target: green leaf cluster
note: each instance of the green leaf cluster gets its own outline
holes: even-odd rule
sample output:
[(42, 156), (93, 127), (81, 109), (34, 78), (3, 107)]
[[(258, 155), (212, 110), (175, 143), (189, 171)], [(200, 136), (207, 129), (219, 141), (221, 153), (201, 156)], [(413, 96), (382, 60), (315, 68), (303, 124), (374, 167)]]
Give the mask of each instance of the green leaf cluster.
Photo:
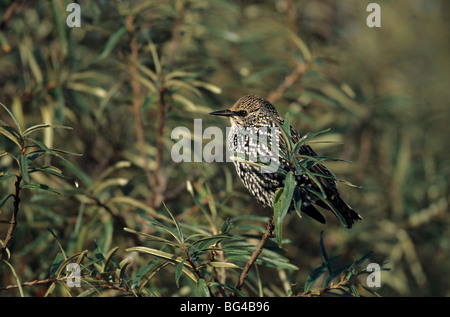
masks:
[[(316, 133), (304, 135), (298, 142), (295, 142), (291, 134), (291, 126), (288, 112), (282, 124), (268, 111), (280, 131), (281, 142), (286, 145), (284, 150), (280, 147), (280, 154), (288, 163), (291, 168), (288, 172), (279, 169), (277, 172), (285, 176), (284, 187), (277, 190), (274, 196), (274, 202), (273, 206), (275, 227), (277, 243), (281, 248), (282, 242), (282, 229), (283, 221), (292, 204), (301, 219), (301, 209), (302, 203), (299, 189), (309, 192), (324, 202), (333, 212), (344, 225), (346, 224), (345, 220), (328, 199), (322, 184), (318, 178), (326, 178), (335, 181), (339, 181), (331, 170), (330, 175), (318, 172), (311, 171), (310, 169), (317, 164), (324, 164), (325, 161), (336, 161), (351, 162), (327, 156), (314, 156), (300, 155), (300, 151), (301, 147), (306, 146), (310, 140), (320, 134), (328, 132), (330, 128)], [(306, 174), (320, 190), (318, 191), (308, 186), (296, 184), (295, 177)]]
[[(34, 136), (38, 131), (45, 129), (66, 129), (71, 130), (71, 127), (48, 124), (40, 124), (32, 126), (24, 130), (23, 129), (14, 115), (4, 104), (0, 103), (3, 111), (5, 111), (13, 122), (13, 126), (0, 119), (0, 133), (5, 137), (14, 143), (16, 147), (14, 151), (6, 151), (0, 154), (0, 156), (9, 156), (16, 164), (17, 170), (3, 172), (0, 179), (2, 181), (7, 179), (19, 181), (23, 180), (26, 184), (21, 186), (21, 188), (38, 189), (49, 191), (59, 194), (58, 190), (48, 185), (44, 184), (31, 183), (30, 174), (39, 172), (53, 175), (65, 179), (71, 179), (63, 175), (60, 169), (52, 165), (36, 165), (36, 161), (43, 155), (47, 155), (55, 157), (64, 161), (68, 164), (72, 164), (61, 154), (76, 155), (81, 155), (76, 153), (65, 150), (50, 148)], [(8, 195), (1, 199), (0, 207), (12, 196)]]
[[(373, 295), (380, 296), (376, 290), (371, 288), (367, 287), (363, 281), (359, 282), (356, 277), (368, 274), (365, 268), (361, 269), (361, 265), (369, 259), (373, 252), (370, 252), (351, 263), (335, 267), (335, 263), (340, 259), (340, 255), (329, 257), (325, 248), (323, 238), (323, 233), (320, 234), (320, 248), (322, 255), (322, 263), (317, 266), (311, 273), (306, 280), (304, 284), (303, 293), (299, 294), (299, 289), (296, 284), (292, 289), (292, 295), (311, 296), (318, 296), (331, 295), (360, 297), (362, 295)], [(389, 271), (389, 268), (382, 268), (383, 271)], [(320, 280), (322, 281), (319, 287), (316, 287)]]
[[(167, 266), (174, 266), (174, 283), (181, 288), (181, 279), (184, 275), (189, 280), (185, 281), (194, 287), (194, 293), (201, 296), (215, 296), (220, 294), (227, 296), (232, 293), (241, 296), (248, 296), (233, 286), (233, 282), (245, 264), (249, 259), (255, 246), (248, 242), (249, 237), (258, 238), (258, 236), (249, 236), (247, 232), (256, 230), (256, 234), (263, 231), (262, 227), (246, 224), (247, 221), (264, 223), (264, 218), (258, 217), (239, 216), (227, 219), (219, 228), (215, 226), (214, 204), (210, 206), (210, 210), (201, 205), (191, 187), (191, 194), (196, 202), (202, 209), (209, 227), (210, 231), (178, 221), (174, 215), (166, 207), (166, 212), (169, 217), (159, 217), (164, 221), (159, 221), (140, 213), (141, 217), (146, 220), (155, 233), (151, 234), (125, 227), (125, 231), (145, 238), (146, 243), (156, 244), (158, 248), (143, 246), (137, 246), (125, 249), (129, 252), (137, 252), (154, 257), (148, 264), (148, 273), (145, 281), (151, 281), (159, 270)], [(280, 252), (267, 248), (263, 252), (255, 264), (281, 270), (298, 270), (296, 266), (291, 264)], [(252, 274), (250, 283), (260, 284), (259, 277)]]

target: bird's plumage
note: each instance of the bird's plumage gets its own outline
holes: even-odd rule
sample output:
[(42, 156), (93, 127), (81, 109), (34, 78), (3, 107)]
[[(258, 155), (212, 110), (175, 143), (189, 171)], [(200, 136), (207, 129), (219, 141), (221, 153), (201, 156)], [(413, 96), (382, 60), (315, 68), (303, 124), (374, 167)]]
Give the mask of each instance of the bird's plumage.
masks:
[[(230, 117), (231, 127), (228, 143), (230, 153), (235, 153), (239, 145), (248, 153), (255, 150), (257, 155), (267, 155), (272, 150), (263, 144), (253, 148), (249, 147), (252, 141), (248, 134), (239, 140), (239, 134), (242, 130), (251, 128), (257, 131), (260, 135), (265, 133), (269, 141), (278, 141), (280, 149), (285, 149), (284, 139), (275, 134), (276, 140), (270, 140), (270, 131), (277, 127), (274, 118), (283, 126), (284, 120), (278, 113), (274, 105), (259, 96), (243, 96), (230, 109), (214, 112), (210, 114)], [(234, 160), (237, 173), (247, 188), (257, 200), (261, 204), (268, 207), (273, 207), (273, 198), (276, 190), (284, 185), (284, 178), (277, 173), (262, 172), (260, 167), (240, 161)], [(319, 181), (328, 201), (345, 220), (347, 228), (351, 228), (354, 221), (361, 221), (362, 217), (351, 208), (341, 197), (332, 173), (322, 164), (317, 163), (310, 167), (309, 171), (321, 176), (316, 177)], [(320, 193), (318, 186), (305, 174), (295, 176), (298, 186), (302, 202), (300, 211), (325, 224), (325, 219), (313, 204), (332, 211), (331, 207), (317, 196), (304, 189), (307, 186)], [(316, 157), (317, 155), (309, 145), (303, 145), (298, 152), (300, 156)], [(290, 125), (291, 138), (296, 143), (300, 141), (302, 135)], [(288, 172), (292, 168), (285, 159), (279, 156), (279, 167)]]

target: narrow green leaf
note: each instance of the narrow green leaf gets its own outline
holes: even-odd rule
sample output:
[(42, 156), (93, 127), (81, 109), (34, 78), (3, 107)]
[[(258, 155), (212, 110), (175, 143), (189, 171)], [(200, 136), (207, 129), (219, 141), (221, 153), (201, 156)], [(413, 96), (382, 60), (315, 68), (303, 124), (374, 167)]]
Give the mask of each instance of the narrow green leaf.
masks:
[(283, 129), (288, 137), (291, 138), (290, 123), (290, 121), (289, 112), (287, 112), (282, 126), (283, 128)]
[(60, 195), (62, 193), (60, 193), (55, 189), (47, 185), (43, 184), (27, 184), (20, 187), (24, 189), (26, 188), (31, 189), (39, 189), (49, 191), (56, 194)]
[(153, 259), (140, 269), (139, 270), (136, 275), (131, 281), (131, 288), (135, 289), (139, 283), (144, 284), (144, 285), (150, 280), (145, 278), (148, 273), (149, 275), (149, 273), (155, 265), (155, 264), (158, 260), (155, 256)]
[(126, 27), (122, 26), (118, 29), (110, 36), (101, 53), (95, 58), (94, 63), (96, 63), (100, 61), (109, 56), (109, 55), (113, 50), (116, 46), (122, 36), (126, 34)]
[(328, 272), (328, 276), (327, 278), (324, 282), (324, 286), (328, 286), (334, 278), (334, 272), (327, 254), (323, 241), (323, 232), (321, 232), (320, 237), (320, 247), (324, 264), (325, 264)]
[(223, 288), (228, 290), (236, 294), (241, 297), (247, 297), (249, 296), (236, 288), (227, 284), (224, 284), (216, 282), (210, 282), (210, 286), (216, 286), (223, 287)]
[(176, 265), (175, 276), (175, 281), (178, 288), (179, 288), (179, 280), (182, 274), (184, 265), (184, 261), (183, 261)]
[(67, 126), (56, 125), (48, 124), (39, 124), (34, 126), (33, 126), (26, 129), (23, 134), (23, 138), (25, 138), (30, 134), (34, 132), (38, 131), (42, 129), (49, 128), (58, 128), (72, 130), (72, 128)]
[(293, 196), (295, 209), (296, 212), (299, 217), (302, 218), (301, 212), (302, 200), (299, 188), (296, 186), (294, 190)]
[(200, 239), (194, 242), (193, 245), (196, 245), (198, 249), (203, 250), (208, 248), (212, 245), (214, 245), (223, 240), (223, 239), (230, 238), (230, 236), (226, 235), (222, 235), (218, 234), (220, 235), (215, 235), (208, 237)]
[(351, 292), (351, 294), (355, 297), (360, 297), (360, 295), (355, 285), (356, 284), (350, 283), (349, 285)]
[(126, 178), (110, 178), (105, 180), (104, 180), (96, 184), (93, 184), (96, 186), (91, 186), (92, 194), (94, 196), (96, 196), (104, 190), (109, 187), (120, 187), (124, 186), (130, 181)]
[(2, 134), (9, 139), (19, 146), (20, 149), (21, 145), (20, 143), (21, 141), (20, 136), (17, 135), (14, 131), (16, 130), (12, 128), (12, 127), (0, 125), (0, 133)]
[[(150, 222), (158, 228), (160, 228), (162, 229), (171, 235), (176, 241), (178, 246), (182, 246), (183, 243), (182, 242), (178, 236), (178, 234), (173, 232), (171, 229), (164, 225), (160, 222), (156, 220), (146, 216), (145, 214), (141, 213), (140, 212), (140, 216)], [(168, 218), (167, 221), (170, 221)]]
[(73, 262), (76, 258), (80, 256), (81, 253), (77, 253), (75, 254), (74, 254), (69, 257), (61, 263), (56, 273), (56, 277), (59, 277), (66, 269), (68, 264)]
[(161, 73), (162, 68), (157, 51), (157, 49), (154, 43), (153, 42), (149, 42), (148, 47), (151, 53), (154, 65), (155, 65), (155, 71), (157, 75), (160, 75)]
[(94, 240), (95, 247), (94, 249), (94, 253), (95, 259), (102, 261), (105, 259), (103, 258), (105, 258), (103, 253), (101, 249), (96, 240)]
[(158, 75), (152, 70), (139, 62), (139, 61), (130, 59), (129, 62), (138, 68), (138, 70), (139, 70), (149, 78), (150, 78), (151, 81), (149, 81), (154, 87), (155, 91), (157, 91), (157, 87), (153, 84), (158, 80)]
[(276, 240), (280, 248), (282, 244), (282, 229), (283, 221), (288, 211), (291, 204), (294, 192), (295, 186), (295, 178), (293, 173), (290, 170), (286, 176), (285, 185), (282, 191), (277, 190), (275, 194), (274, 201), (274, 220), (275, 224)]
[(220, 232), (223, 234), (226, 234), (230, 231), (233, 226), (234, 225), (230, 222), (230, 218), (227, 218), (223, 224), (222, 224)]
[(117, 246), (113, 248), (112, 248), (107, 254), (104, 261), (102, 269), (102, 273), (107, 271), (106, 270), (108, 269), (108, 266), (114, 255), (119, 249), (119, 247)]
[[(315, 268), (311, 273), (306, 280), (304, 287), (304, 291), (305, 293), (309, 292), (319, 278), (326, 272), (327, 272), (327, 267), (326, 263), (323, 262)], [(339, 255), (330, 259), (331, 264), (341, 256)]]
[(313, 138), (318, 135), (321, 134), (329, 132), (331, 130), (329, 127), (328, 129), (322, 130), (318, 132), (312, 133), (307, 134), (302, 137), (295, 145), (293, 150), (293, 154), (295, 157), (299, 151), (301, 147), (306, 145), (311, 138)]
[(59, 247), (64, 258), (64, 260), (67, 260), (67, 256), (58, 238), (54, 232), (53, 231), (53, 230), (48, 227), (46, 227), (47, 231), (51, 232), (50, 233), (55, 239)]
[(283, 188), (278, 188), (275, 193), (274, 196), (274, 200), (273, 207), (275, 227), (276, 235), (276, 241), (280, 247), (282, 239), (281, 234), (282, 234), (279, 223), (280, 219), (281, 212), (281, 208), (283, 193)]
[(14, 277), (18, 286), (20, 296), (23, 297), (24, 297), (24, 295), (22, 287), (21, 282), (14, 268), (8, 261), (4, 260), (2, 261), (7, 264), (7, 265), (10, 269), (12, 274)]
[(305, 61), (306, 62), (310, 62), (312, 57), (311, 53), (308, 47), (302, 39), (298, 36), (296, 32), (291, 32), (293, 31), (287, 28), (286, 29), (286, 30), (289, 34), (290, 38), (295, 45), (296, 45), (302, 55), (302, 56)]
[(211, 261), (209, 262), (207, 262), (206, 265), (209, 266), (217, 268), (232, 268), (238, 269), (242, 268), (233, 263), (229, 262)]
[[(0, 102), (0, 104), (5, 110), (13, 120), (15, 124), (18, 131), (17, 135), (21, 135), (22, 131), (21, 132), (21, 127), (18, 121), (13, 114), (8, 108), (8, 107), (4, 105), (4, 104)], [(0, 122), (4, 122), (2, 121), (0, 121)]]
[(179, 245), (175, 243), (174, 243), (169, 240), (156, 236), (141, 232), (139, 232), (133, 229), (125, 227), (124, 230), (124, 231), (139, 235), (140, 235), (147, 238), (147, 239), (157, 241), (166, 245), (174, 246), (175, 247), (179, 247)]
[(167, 207), (163, 201), (163, 204), (165, 208), (175, 225), (177, 232), (178, 237), (181, 245), (182, 244), (184, 243), (184, 238), (183, 233), (179, 224), (175, 217), (173, 215)]
[(197, 286), (199, 293), (200, 296), (203, 297), (210, 297), (210, 294), (209, 289), (207, 285), (205, 280), (201, 278), (198, 281)]
[(46, 166), (42, 167), (30, 167), (29, 174), (36, 172), (42, 172), (57, 176), (61, 178), (70, 179), (72, 179), (63, 175), (61, 170), (54, 166)]
[[(183, 269), (182, 269), (185, 274), (194, 281), (197, 282), (197, 279), (194, 273), (190, 270), (193, 267), (188, 263), (184, 259), (173, 254), (158, 250), (150, 248), (144, 247), (132, 247), (125, 250), (127, 252), (131, 252), (135, 251), (149, 254), (159, 258), (167, 260), (163, 266), (169, 264), (174, 264), (184, 262)], [(148, 272), (145, 276), (149, 278), (147, 274), (152, 274)], [(158, 270), (163, 267), (161, 266)]]
[(97, 181), (102, 180), (108, 177), (108, 176), (116, 174), (118, 170), (122, 168), (126, 168), (131, 166), (131, 162), (129, 161), (120, 161), (110, 166), (96, 178)]
[[(181, 257), (177, 256), (174, 254), (169, 253), (159, 250), (151, 248), (145, 247), (132, 247), (125, 250), (125, 251), (129, 252), (138, 251), (136, 252), (146, 253), (164, 259), (171, 261), (169, 262), (178, 263), (182, 262), (185, 260)], [(184, 261), (184, 265), (190, 267), (188, 268), (192, 268), (190, 264), (185, 262)]]
[(26, 153), (27, 163), (28, 164), (29, 164), (33, 162), (35, 160), (41, 156), (46, 152), (42, 150), (40, 151), (31, 152), (27, 154)]
[(61, 55), (66, 56), (68, 52), (68, 43), (66, 33), (67, 26), (64, 22), (62, 17), (66, 15), (62, 12), (58, 4), (60, 2), (56, 0), (52, 0), (52, 7), (54, 22), (54, 26), (56, 30), (61, 48)]
[(359, 265), (369, 259), (373, 253), (373, 251), (370, 251), (370, 252), (361, 257), (360, 259), (355, 262), (356, 267), (358, 265)]
[(317, 280), (327, 271), (327, 267), (326, 267), (325, 263), (321, 263), (318, 267), (313, 270), (306, 280), (304, 287), (304, 292), (307, 293), (309, 292), (314, 285)]
[(297, 270), (300, 269), (296, 266), (283, 260), (278, 260), (274, 258), (270, 258), (262, 256), (261, 256), (257, 259), (256, 263), (258, 264), (262, 264), (267, 267), (271, 267), (279, 269)]
[(52, 277), (56, 275), (56, 273), (60, 267), (62, 262), (64, 261), (64, 254), (60, 252), (58, 252), (50, 268), (49, 276)]
[(350, 187), (361, 189), (362, 189), (362, 186), (357, 185), (353, 184), (350, 182), (346, 180), (340, 179), (338, 181), (345, 184), (346, 185)]
[(27, 183), (31, 182), (30, 181), (29, 175), (28, 172), (28, 163), (25, 155), (20, 155), (18, 158), (19, 163), (19, 167), (23, 180)]
[(4, 206), (3, 205), (7, 202), (7, 200), (10, 198), (15, 196), (12, 194), (8, 194), (7, 196), (3, 197), (0, 201), (0, 208)]
[(209, 91), (216, 94), (220, 94), (222, 93), (222, 89), (219, 87), (209, 83), (204, 82), (197, 80), (193, 80), (192, 79), (191, 84), (197, 87), (200, 87)]
[(33, 142), (34, 143), (43, 150), (47, 153), (51, 154), (53, 153), (51, 149), (47, 147), (44, 143), (36, 139), (30, 138), (26, 138), (29, 140)]
[[(78, 156), (83, 156), (83, 154), (73, 152), (65, 150), (58, 149), (52, 148), (51, 150), (55, 152), (71, 155)], [(54, 152), (53, 155), (55, 155)]]
[(118, 271), (117, 276), (120, 284), (125, 274), (125, 271), (128, 265), (132, 264), (133, 262), (131, 258), (124, 258), (119, 264), (120, 269)]
[(280, 135), (281, 137), (284, 141), (286, 145), (287, 151), (287, 153), (285, 153), (288, 157), (288, 159), (286, 160), (290, 161), (290, 156), (292, 153), (292, 148), (293, 144), (292, 139), (290, 136), (290, 129), (289, 131), (285, 131), (284, 127), (274, 115), (267, 109), (266, 110), (267, 112), (271, 118), (272, 118), (276, 125), (280, 130)]
[(305, 186), (304, 189), (314, 194), (326, 204), (328, 204), (327, 205), (333, 213), (340, 221), (344, 226), (347, 226), (346, 220), (345, 219), (341, 213), (334, 207), (334, 205), (329, 202), (328, 199), (322, 197), (322, 195), (313, 189), (307, 186)]
[(285, 216), (291, 204), (294, 191), (295, 187), (295, 177), (292, 171), (290, 171), (286, 176), (285, 180), (285, 184), (283, 194), (283, 199), (281, 209), (282, 207), (282, 213), (283, 217)]

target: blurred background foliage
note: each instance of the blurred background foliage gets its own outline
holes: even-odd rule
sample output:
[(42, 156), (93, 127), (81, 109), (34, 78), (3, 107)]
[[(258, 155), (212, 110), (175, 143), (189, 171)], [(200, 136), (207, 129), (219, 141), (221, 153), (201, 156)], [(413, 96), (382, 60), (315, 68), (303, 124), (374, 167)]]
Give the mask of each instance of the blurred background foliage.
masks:
[[(368, 1), (295, 0), (235, 1), (215, 0), (115, 1), (77, 1), (81, 8), (81, 27), (66, 27), (68, 0), (14, 1), (0, 0), (0, 101), (9, 107), (23, 127), (48, 123), (73, 127), (72, 131), (49, 129), (41, 130), (39, 137), (48, 147), (60, 148), (84, 155), (68, 158), (74, 166), (47, 156), (42, 163), (56, 165), (66, 176), (78, 180), (79, 188), (72, 181), (38, 173), (31, 175), (32, 180), (59, 189), (62, 195), (36, 190), (22, 189), (18, 224), (9, 248), (12, 256), (9, 260), (21, 282), (47, 279), (62, 247), (69, 256), (89, 249), (93, 256), (113, 250), (119, 261), (130, 258), (126, 271), (132, 277), (152, 258), (126, 249), (150, 243), (122, 228), (154, 234), (138, 212), (150, 217), (169, 209), (179, 222), (199, 228), (217, 229), (230, 217), (249, 215), (269, 217), (272, 213), (258, 205), (238, 180), (232, 163), (212, 162), (173, 162), (169, 153), (176, 140), (171, 139), (171, 130), (181, 125), (190, 128), (193, 142), (202, 142), (201, 134), (194, 135), (193, 119), (202, 119), (203, 127), (218, 126), (224, 129), (229, 123), (207, 115), (211, 111), (228, 108), (242, 95), (255, 94), (269, 99), (277, 106), (282, 116), (289, 112), (292, 125), (303, 133), (332, 129), (319, 139), (334, 142), (312, 144), (318, 153), (350, 160), (353, 164), (330, 162), (329, 167), (340, 177), (358, 185), (360, 189), (340, 185), (343, 196), (366, 220), (348, 231), (329, 215), (326, 226), (291, 214), (286, 219), (282, 237), (291, 241), (284, 246), (283, 257), (300, 270), (259, 267), (260, 293), (269, 296), (286, 296), (289, 283), (303, 283), (323, 259), (318, 245), (320, 232), (324, 230), (324, 244), (329, 253), (342, 255), (338, 261), (352, 262), (373, 249), (371, 260), (390, 268), (389, 272), (382, 272), (380, 294), (387, 296), (449, 296), (449, 182), (450, 170), (449, 105), (450, 53), (449, 2), (444, 0), (376, 1), (381, 7), (381, 28), (369, 28), (366, 24)], [(168, 266), (152, 278), (152, 294), (170, 296), (199, 295), (188, 290), (189, 279), (174, 280), (176, 266)], [(17, 283), (10, 269), (0, 263), (0, 296), (17, 296), (17, 289), (5, 290), (5, 286)], [(13, 205), (7, 202), (0, 209), (0, 240), (5, 238)], [(40, 296), (49, 291), (47, 283), (22, 288), (25, 295)], [(0, 173), (15, 169), (11, 156), (0, 156)], [(1, 198), (14, 191), (14, 184), (3, 180), (0, 184)], [(2, 136), (0, 140), (2, 152), (13, 151), (14, 144)], [(1, 121), (11, 122), (6, 112), (1, 111)], [(53, 295), (68, 295), (64, 290), (56, 289)], [(206, 208), (215, 217), (205, 218)], [(103, 295), (114, 295), (115, 289)], [(259, 232), (250, 226), (249, 232)]]

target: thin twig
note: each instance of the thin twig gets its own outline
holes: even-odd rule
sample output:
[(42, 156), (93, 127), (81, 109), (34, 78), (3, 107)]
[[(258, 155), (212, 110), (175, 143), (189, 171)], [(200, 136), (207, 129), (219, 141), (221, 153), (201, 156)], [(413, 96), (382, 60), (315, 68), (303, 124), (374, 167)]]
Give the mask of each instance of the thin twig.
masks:
[(288, 76), (287, 76), (283, 82), (275, 91), (271, 92), (267, 98), (267, 100), (273, 103), (282, 97), (283, 93), (289, 89), (307, 69), (306, 64), (304, 63), (297, 63), (296, 67), (292, 73)]
[[(62, 277), (57, 277), (49, 278), (42, 280), (36, 280), (28, 282), (21, 283), (20, 286), (28, 286), (42, 285), (49, 284), (57, 282), (63, 282), (67, 280), (71, 276), (64, 276)], [(118, 291), (135, 296), (140, 296), (134, 292), (129, 290), (128, 288), (120, 287), (116, 285), (103, 283), (99, 283), (99, 287)], [(0, 287), (0, 291), (3, 290), (8, 290), (18, 288), (19, 286), (18, 284), (11, 284), (13, 285), (1, 286)]]
[[(195, 263), (194, 259), (191, 256), (187, 251), (187, 249), (183, 248), (182, 249), (183, 254), (184, 252), (185, 257), (193, 269), (193, 270), (197, 276), (201, 279), (205, 278), (204, 277), (203, 273), (201, 272), (199, 268)], [(210, 286), (207, 286), (209, 292), (211, 297), (213, 297), (214, 296), (212, 291), (211, 290)]]
[(173, 68), (176, 62), (176, 54), (178, 53), (178, 49), (181, 42), (183, 29), (182, 29), (184, 17), (185, 4), (185, 0), (178, 0), (175, 5), (176, 7), (177, 15), (174, 22), (174, 26), (172, 32), (172, 39), (171, 43), (169, 60), (170, 64)]
[(133, 111), (136, 121), (136, 137), (143, 163), (143, 169), (147, 179), (148, 184), (151, 186), (152, 182), (148, 159), (145, 149), (146, 145), (141, 111), (143, 102), (142, 101), (141, 85), (140, 85), (138, 77), (138, 70), (136, 66), (139, 57), (138, 52), (137, 34), (135, 33), (134, 20), (134, 16), (127, 16), (126, 21), (126, 27), (127, 31), (130, 36), (130, 50), (131, 52), (130, 56), (129, 71), (131, 75), (131, 82), (130, 82), (133, 92)]
[(150, 181), (153, 191), (152, 207), (155, 208), (159, 207), (164, 200), (163, 195), (166, 185), (160, 172), (162, 165), (163, 148), (164, 134), (164, 130), (166, 119), (167, 108), (166, 95), (166, 89), (163, 84), (160, 84), (158, 88), (159, 90), (159, 105), (158, 112), (157, 135), (157, 142), (156, 149), (157, 147), (156, 158), (156, 166), (152, 177)]
[[(213, 268), (212, 266), (212, 273), (214, 281), (218, 282), (216, 283), (221, 283), (220, 279), (219, 279), (217, 271), (214, 266)], [(210, 252), (210, 260), (211, 262), (215, 261), (215, 257), (216, 251), (212, 250)], [(218, 287), (221, 297), (226, 297), (226, 295), (223, 287), (221, 286)]]
[(333, 284), (329, 286), (319, 290), (312, 292), (304, 293), (299, 296), (302, 297), (306, 297), (321, 296), (322, 294), (327, 292), (333, 290), (341, 289), (341, 287), (345, 286), (350, 283), (348, 282), (350, 281), (343, 279), (345, 280), (343, 280), (336, 284)]
[(16, 180), (15, 183), (15, 190), (13, 207), (13, 211), (10, 223), (10, 227), (9, 228), (4, 242), (1, 249), (0, 256), (0, 263), (6, 253), (6, 250), (12, 238), (15, 228), (17, 224), (17, 216), (19, 209), (20, 199), (19, 195), (21, 190), (20, 183), (22, 179), (22, 175), (18, 175)]
[[(262, 237), (257, 249), (254, 250), (250, 259), (246, 264), (243, 271), (240, 276), (238, 281), (235, 286), (236, 289), (240, 290), (247, 276), (250, 269), (255, 262), (262, 251), (264, 247), (264, 246), (269, 239), (270, 238), (275, 236), (275, 228), (274, 224), (273, 219), (271, 219), (267, 222), (267, 226), (266, 231)], [(232, 294), (233, 297), (236, 294)]]
[[(68, 276), (64, 276), (66, 277), (61, 277), (49, 278), (42, 280), (36, 280), (28, 282), (21, 283), (20, 285), (23, 286), (30, 286), (39, 285), (48, 284), (60, 281), (64, 281), (68, 279)], [(11, 284), (13, 285), (2, 286), (1, 285), (0, 290), (7, 290), (17, 288), (20, 286), (16, 284)]]

